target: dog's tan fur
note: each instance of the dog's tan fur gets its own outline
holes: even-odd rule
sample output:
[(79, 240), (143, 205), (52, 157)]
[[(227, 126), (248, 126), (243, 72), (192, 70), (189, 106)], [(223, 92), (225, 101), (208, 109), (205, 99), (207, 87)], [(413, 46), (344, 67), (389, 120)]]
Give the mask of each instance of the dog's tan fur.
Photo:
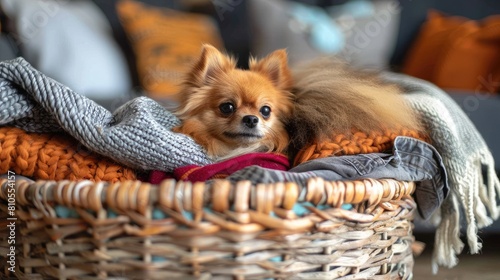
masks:
[(291, 139), (294, 146), (299, 148), (314, 141), (323, 141), (335, 134), (350, 134), (353, 129), (367, 133), (374, 131), (382, 131), (386, 129), (406, 129), (421, 131), (421, 125), (417, 116), (404, 99), (398, 86), (382, 81), (377, 73), (351, 69), (345, 63), (334, 58), (325, 58), (313, 61), (295, 68), (293, 72), (295, 101), (293, 117), (290, 125)]

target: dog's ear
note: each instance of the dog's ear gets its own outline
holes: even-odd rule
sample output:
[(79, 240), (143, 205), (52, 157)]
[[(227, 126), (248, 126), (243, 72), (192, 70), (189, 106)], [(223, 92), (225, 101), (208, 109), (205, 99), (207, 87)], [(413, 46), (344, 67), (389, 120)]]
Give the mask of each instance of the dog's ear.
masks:
[(208, 44), (203, 44), (201, 55), (199, 59), (195, 64), (188, 76), (188, 82), (196, 86), (201, 86), (209, 84), (213, 80), (220, 74), (236, 67), (235, 61), (230, 57), (223, 54), (214, 47)]
[(264, 58), (260, 60), (250, 59), (250, 70), (258, 72), (264, 75), (270, 79), (277, 88), (285, 90), (289, 90), (293, 85), (292, 78), (290, 70), (288, 66), (287, 57), (287, 53), (285, 49), (281, 49), (275, 51)]

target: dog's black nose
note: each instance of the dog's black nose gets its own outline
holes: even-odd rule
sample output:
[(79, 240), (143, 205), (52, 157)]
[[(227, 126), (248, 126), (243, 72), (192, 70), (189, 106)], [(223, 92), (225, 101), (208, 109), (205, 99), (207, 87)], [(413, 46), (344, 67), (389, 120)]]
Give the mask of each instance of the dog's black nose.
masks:
[(247, 115), (242, 118), (242, 122), (249, 128), (254, 128), (256, 126), (259, 121), (258, 117), (257, 117), (253, 115)]

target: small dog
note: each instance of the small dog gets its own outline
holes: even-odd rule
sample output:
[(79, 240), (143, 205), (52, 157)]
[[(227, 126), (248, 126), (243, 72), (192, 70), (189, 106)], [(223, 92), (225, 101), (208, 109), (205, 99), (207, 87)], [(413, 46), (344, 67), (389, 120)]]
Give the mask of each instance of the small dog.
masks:
[(292, 74), (287, 62), (286, 50), (277, 50), (261, 60), (250, 59), (250, 70), (237, 69), (235, 61), (209, 45), (203, 45), (201, 56), (187, 76), (179, 95), (180, 105), (175, 113), (183, 123), (172, 130), (176, 132), (187, 134), (206, 149), (207, 154), (214, 160), (222, 160), (249, 152), (271, 152), (286, 153), (293, 158), (293, 153), (306, 145), (325, 140), (336, 134), (350, 134), (353, 129), (367, 133), (389, 129), (407, 129), (421, 131), (421, 125), (414, 112), (405, 101), (399, 88), (393, 84), (382, 81), (378, 75), (349, 68), (347, 65), (331, 58), (319, 59), (296, 68)]
[(182, 122), (180, 126), (175, 127), (173, 131), (188, 135), (205, 148), (208, 155), (216, 161), (222, 160), (246, 153), (255, 152), (270, 152), (285, 153), (289, 143), (289, 138), (286, 128), (286, 124), (292, 113), (293, 106), (291, 90), (292, 84), (291, 74), (287, 64), (286, 50), (277, 50), (261, 60), (251, 59), (249, 70), (237, 69), (235, 60), (223, 54), (210, 45), (204, 45), (200, 58), (188, 74), (180, 92), (179, 105), (175, 113)]

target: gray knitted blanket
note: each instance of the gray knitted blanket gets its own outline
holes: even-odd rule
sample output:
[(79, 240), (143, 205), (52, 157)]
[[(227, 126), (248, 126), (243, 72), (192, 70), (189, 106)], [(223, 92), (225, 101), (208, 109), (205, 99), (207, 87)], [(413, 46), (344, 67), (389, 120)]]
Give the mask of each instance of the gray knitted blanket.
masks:
[(438, 226), (436, 231), (435, 246), (433, 254), (433, 270), (436, 274), (439, 264), (450, 268), (458, 263), (457, 255), (461, 253), (464, 246), (460, 238), (461, 228), (461, 223), (465, 221), (465, 231), (471, 253), (475, 254), (479, 252), (482, 245), (478, 240), (478, 229), (488, 226), (499, 217), (500, 209), (497, 201), (500, 197), (500, 183), (495, 171), (494, 159), (484, 140), (471, 121), (451, 97), (433, 84), (408, 76), (391, 73), (386, 73), (385, 78), (390, 81), (399, 84), (405, 91), (407, 99), (423, 118), (426, 128), (430, 135), (433, 145), (441, 155), (448, 174), (448, 181), (451, 192), (442, 205), (434, 220)]
[(21, 58), (15, 60), (0, 62), (0, 125), (10, 124), (31, 132), (48, 132), (65, 131), (91, 150), (133, 168), (144, 170), (161, 170), (169, 172), (180, 166), (191, 164), (197, 164), (202, 165), (211, 163), (202, 148), (189, 137), (181, 134), (173, 133), (170, 129), (179, 123), (178, 119), (155, 101), (145, 97), (137, 98), (125, 104), (116, 110), (113, 114), (98, 104), (39, 72)]
[[(38, 132), (65, 131), (91, 150), (134, 168), (146, 170), (161, 170), (169, 172), (177, 167), (190, 164), (204, 165), (211, 162), (203, 151), (190, 137), (174, 133), (169, 129), (179, 122), (177, 118), (154, 101), (147, 98), (138, 98), (124, 105), (112, 113), (88, 99), (72, 91), (65, 86), (47, 77), (33, 68), (22, 58), (10, 61), (0, 62), (0, 125), (14, 125), (28, 131)], [(429, 83), (403, 75), (387, 73), (384, 78), (402, 86), (405, 90), (407, 99), (421, 115), (431, 136), (432, 142), (441, 155), (448, 173), (451, 192), (443, 204), (436, 218), (438, 223), (433, 263), (436, 272), (438, 264), (451, 267), (457, 264), (457, 255), (463, 250), (463, 244), (460, 240), (460, 213), (464, 213), (468, 242), (472, 253), (476, 253), (482, 248), (477, 236), (477, 230), (492, 223), (492, 219), (498, 219), (500, 209), (497, 203), (500, 193), (500, 182), (495, 173), (493, 157), (480, 134), (465, 114), (451, 98), (440, 89)]]

